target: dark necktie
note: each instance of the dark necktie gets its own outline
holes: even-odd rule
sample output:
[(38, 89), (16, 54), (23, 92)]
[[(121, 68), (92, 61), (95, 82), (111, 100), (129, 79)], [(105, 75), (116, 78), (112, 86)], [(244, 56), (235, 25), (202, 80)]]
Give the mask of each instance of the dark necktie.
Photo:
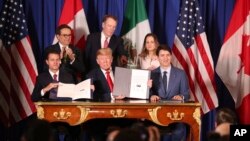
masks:
[(62, 54), (63, 63), (66, 63), (67, 61), (66, 47), (62, 47), (62, 52), (61, 50)]
[[(50, 90), (50, 94), (49, 98), (51, 99), (55, 99), (57, 96), (57, 88), (54, 88)], [(57, 83), (58, 82), (57, 78), (57, 74), (54, 74), (53, 77), (53, 83)]]
[(113, 84), (112, 80), (110, 76), (110, 72), (108, 71), (106, 71), (106, 77), (111, 93), (113, 90)]
[(108, 37), (105, 37), (104, 46), (104, 48), (107, 48), (109, 43), (108, 42)]
[(164, 71), (163, 74), (163, 86), (166, 94), (167, 90), (167, 71)]

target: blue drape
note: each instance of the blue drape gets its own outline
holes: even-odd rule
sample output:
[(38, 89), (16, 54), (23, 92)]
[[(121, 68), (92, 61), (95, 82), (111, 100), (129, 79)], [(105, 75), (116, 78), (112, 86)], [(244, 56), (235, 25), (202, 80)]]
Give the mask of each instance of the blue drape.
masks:
[[(60, 14), (63, 6), (64, 0), (23, 0), (24, 8), (28, 25), (31, 40), (38, 67), (39, 73), (42, 69), (42, 65), (43, 55), (44, 48), (52, 43)], [(209, 44), (214, 62), (216, 64), (225, 33), (228, 25), (235, 1), (236, 0), (199, 0), (200, 7), (204, 21)], [(150, 24), (151, 30), (158, 36), (160, 43), (165, 43), (172, 47), (177, 23), (178, 14), (179, 14), (181, 0), (145, 0), (145, 4)], [(117, 16), (119, 23), (115, 32), (116, 35), (120, 35), (121, 28), (122, 26), (124, 13), (126, 6), (127, 0), (82, 0), (88, 23), (90, 32), (97, 32), (101, 30), (101, 21), (104, 14), (111, 14)], [(10, 141), (18, 141), (22, 130), (28, 122), (30, 118), (24, 120), (7, 130), (0, 123), (0, 141), (4, 141), (11, 132), (11, 136)], [(217, 75), (216, 74), (217, 92), (220, 107), (227, 107), (234, 108), (234, 103), (228, 91)], [(203, 132), (202, 131), (203, 140), (205, 140), (206, 131), (211, 130), (214, 126), (214, 111), (202, 116), (203, 122), (202, 128)], [(1, 11), (4, 1), (5, 0), (0, 0), (0, 11)]]

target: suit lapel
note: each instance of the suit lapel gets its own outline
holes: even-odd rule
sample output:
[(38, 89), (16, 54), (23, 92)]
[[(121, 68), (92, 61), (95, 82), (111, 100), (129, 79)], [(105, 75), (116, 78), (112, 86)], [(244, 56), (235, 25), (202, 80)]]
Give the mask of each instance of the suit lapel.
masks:
[(164, 97), (165, 97), (165, 92), (163, 84), (161, 72), (159, 67), (156, 71), (156, 81), (158, 81), (159, 89), (159, 93), (158, 91), (159, 95), (160, 95)]
[(100, 77), (101, 81), (104, 85), (103, 85), (105, 89), (109, 90), (109, 87), (105, 76), (100, 68), (98, 69), (98, 73)]
[(98, 42), (96, 42), (97, 44), (96, 48), (97, 46), (97, 50), (101, 48), (102, 48), (101, 41), (101, 33), (98, 33), (97, 35), (97, 39), (100, 39), (96, 41)]
[(171, 72), (169, 78), (170, 76), (168, 83), (169, 83), (168, 86), (167, 92), (168, 96), (170, 92), (171, 94), (171, 91), (176, 83), (175, 80), (176, 82), (175, 76), (176, 78), (176, 72), (174, 67), (172, 65), (171, 70)]

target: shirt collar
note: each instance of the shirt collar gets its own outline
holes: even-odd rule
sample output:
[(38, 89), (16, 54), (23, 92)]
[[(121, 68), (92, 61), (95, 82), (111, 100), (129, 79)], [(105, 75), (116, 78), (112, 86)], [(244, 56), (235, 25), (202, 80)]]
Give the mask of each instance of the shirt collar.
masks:
[(67, 50), (68, 46), (69, 45), (65, 46), (64, 46), (59, 42), (60, 49), (62, 50), (63, 47), (66, 47)]
[(165, 71), (169, 72), (167, 73), (170, 74), (171, 68), (171, 64), (169, 67), (165, 69), (161, 67), (160, 68), (161, 74)]
[(49, 68), (49, 72), (53, 79), (54, 74), (58, 75), (57, 76), (58, 78), (59, 74), (59, 69), (56, 73), (52, 72)]

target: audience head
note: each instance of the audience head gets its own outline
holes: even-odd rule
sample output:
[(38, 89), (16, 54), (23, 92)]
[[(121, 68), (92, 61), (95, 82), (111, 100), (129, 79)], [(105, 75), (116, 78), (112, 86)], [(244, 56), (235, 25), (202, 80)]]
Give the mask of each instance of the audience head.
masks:
[(237, 124), (237, 117), (235, 113), (230, 109), (226, 108), (223, 108), (219, 110), (216, 115), (216, 121), (217, 125), (215, 129), (215, 132), (219, 133), (222, 136), (228, 136), (230, 133), (230, 125), (235, 124)]
[(24, 133), (22, 139), (25, 141), (54, 141), (53, 136), (53, 131), (51, 126), (49, 122), (45, 120), (38, 120), (40, 119), (32, 121), (30, 125), (29, 125), (27, 129)]
[(221, 136), (219, 133), (215, 132), (210, 132), (208, 135), (208, 136), (207, 140), (210, 141), (229, 141), (229, 137), (231, 137), (229, 135), (225, 135)]
[(66, 24), (61, 24), (63, 25), (58, 26), (56, 30), (56, 36), (59, 42), (60, 43), (64, 46), (68, 46), (71, 42), (72, 35), (70, 34), (72, 33), (71, 30), (72, 30), (71, 27)]
[(51, 49), (47, 52), (46, 57), (46, 64), (48, 65), (49, 71), (50, 69), (53, 73), (54, 72), (58, 71), (61, 63), (60, 54), (59, 52), (53, 49)]
[(138, 122), (134, 123), (131, 127), (131, 129), (139, 133), (140, 136), (143, 141), (148, 141), (149, 137), (148, 129), (146, 128), (144, 124), (140, 122)]
[(102, 31), (106, 37), (111, 37), (114, 33), (115, 32), (118, 21), (116, 17), (112, 15), (106, 15), (103, 17), (102, 24)]
[(108, 133), (106, 141), (114, 141), (114, 139), (119, 132), (120, 130), (120, 128), (115, 126), (113, 127), (109, 127), (107, 133)]
[(97, 63), (100, 67), (101, 69), (106, 70), (110, 70), (111, 68), (112, 63), (113, 59), (112, 54), (112, 50), (109, 48), (102, 48), (98, 50), (96, 55), (96, 59)]
[(148, 33), (145, 37), (144, 39), (142, 51), (140, 55), (142, 55), (140, 56), (144, 58), (150, 53), (148, 52), (154, 51), (152, 52), (156, 53), (156, 51), (159, 45), (158, 39), (156, 35), (152, 33)]
[(160, 45), (157, 49), (156, 54), (158, 57), (160, 64), (161, 67), (169, 67), (171, 65), (172, 55), (171, 49), (166, 45)]
[(114, 141), (144, 141), (141, 137), (139, 132), (129, 128), (125, 128), (125, 129), (120, 130), (118, 134), (115, 136)]
[(235, 112), (228, 108), (222, 108), (220, 109), (219, 109), (216, 115), (216, 121), (217, 125), (219, 125), (223, 123), (237, 124), (237, 116)]

